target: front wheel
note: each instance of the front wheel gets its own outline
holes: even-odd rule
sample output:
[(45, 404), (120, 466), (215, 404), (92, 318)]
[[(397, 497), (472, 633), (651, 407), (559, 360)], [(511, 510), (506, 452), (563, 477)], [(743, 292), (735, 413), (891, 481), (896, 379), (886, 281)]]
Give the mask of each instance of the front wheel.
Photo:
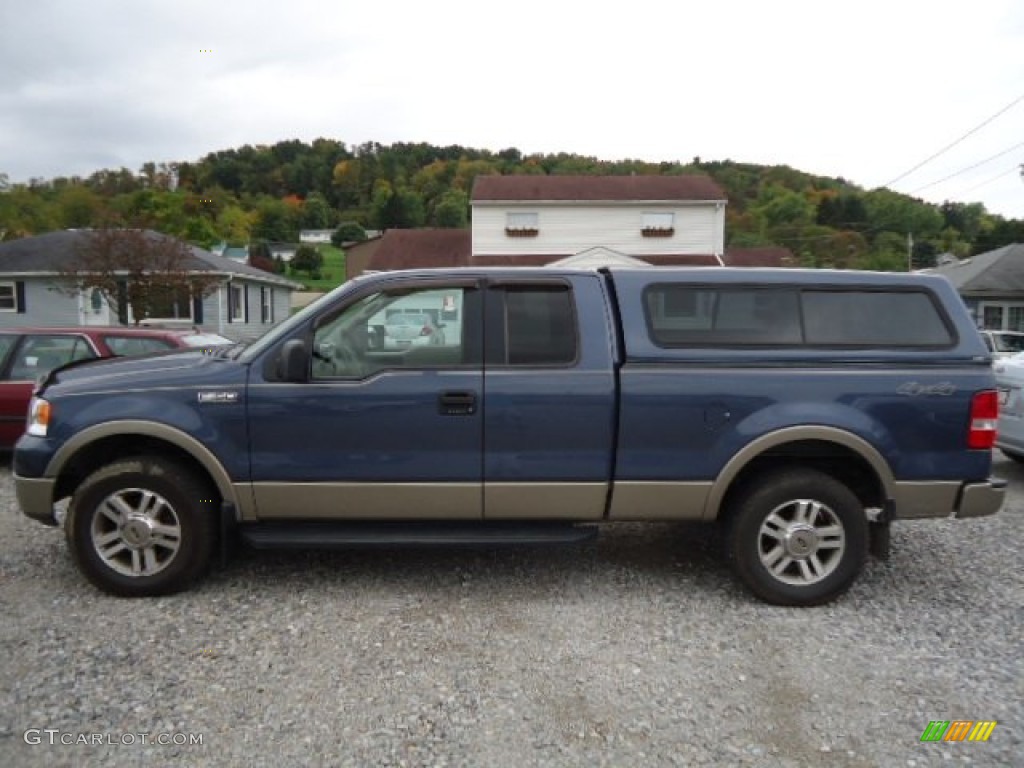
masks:
[(868, 547), (868, 522), (861, 503), (848, 487), (829, 475), (810, 469), (789, 469), (761, 476), (741, 493), (730, 509), (729, 556), (739, 577), (752, 592), (767, 602), (780, 605), (805, 606), (826, 603), (846, 591), (862, 570)]
[(157, 457), (142, 457), (113, 463), (96, 471), (85, 480), (73, 496), (65, 523), (65, 530), (70, 549), (80, 569), (91, 582), (108, 593), (124, 596), (149, 596), (173, 593), (185, 588), (202, 573), (210, 559), (215, 529), (214, 494), (193, 472), (173, 462)]

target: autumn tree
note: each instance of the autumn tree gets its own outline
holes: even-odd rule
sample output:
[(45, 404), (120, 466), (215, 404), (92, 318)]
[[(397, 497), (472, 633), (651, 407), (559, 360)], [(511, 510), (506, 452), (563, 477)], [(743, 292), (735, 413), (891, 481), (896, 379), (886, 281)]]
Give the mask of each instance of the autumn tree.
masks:
[(83, 234), (73, 257), (61, 273), (67, 280), (64, 292), (75, 296), (79, 291), (98, 290), (112, 310), (124, 318), (128, 307), (136, 324), (150, 317), (175, 317), (174, 309), (212, 292), (217, 285), (218, 277), (196, 270), (203, 265), (196, 259), (187, 243), (149, 230), (102, 228)]

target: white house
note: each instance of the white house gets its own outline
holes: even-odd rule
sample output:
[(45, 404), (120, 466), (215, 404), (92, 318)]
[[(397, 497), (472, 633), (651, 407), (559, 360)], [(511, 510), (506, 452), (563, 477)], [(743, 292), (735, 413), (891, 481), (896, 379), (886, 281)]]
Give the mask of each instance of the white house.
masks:
[(471, 194), (472, 226), (470, 230), (438, 229), (388, 230), (364, 257), (346, 263), (348, 278), (367, 271), (450, 266), (559, 266), (588, 269), (603, 266), (699, 266), (780, 267), (792, 261), (788, 250), (780, 247), (725, 248), (725, 193), (707, 176), (601, 176), (491, 175), (477, 177)]
[(720, 187), (707, 176), (596, 176), (492, 175), (477, 177), (472, 191), (472, 251), (474, 263), (547, 263), (598, 248), (653, 264), (723, 264), (726, 196)]

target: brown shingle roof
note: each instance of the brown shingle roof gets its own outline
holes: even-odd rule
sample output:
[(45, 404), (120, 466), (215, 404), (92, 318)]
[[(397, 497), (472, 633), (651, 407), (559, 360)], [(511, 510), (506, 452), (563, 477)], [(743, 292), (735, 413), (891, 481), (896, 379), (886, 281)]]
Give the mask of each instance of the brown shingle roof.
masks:
[(389, 270), (465, 266), (469, 264), (472, 245), (470, 229), (392, 229), (385, 232), (378, 247), (366, 266), (368, 270)]
[(603, 176), (488, 175), (476, 177), (472, 194), (473, 202), (494, 201), (702, 201), (707, 200), (726, 201), (726, 194), (710, 177), (699, 175), (663, 176), (650, 175), (628, 176)]

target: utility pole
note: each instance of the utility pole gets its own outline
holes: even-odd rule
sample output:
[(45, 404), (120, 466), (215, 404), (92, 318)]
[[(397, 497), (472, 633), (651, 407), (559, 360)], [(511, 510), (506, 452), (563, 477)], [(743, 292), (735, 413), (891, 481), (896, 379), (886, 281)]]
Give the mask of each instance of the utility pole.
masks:
[(912, 233), (908, 232), (907, 237), (907, 264), (908, 272), (912, 272), (913, 270), (912, 253), (913, 255), (913, 238)]

